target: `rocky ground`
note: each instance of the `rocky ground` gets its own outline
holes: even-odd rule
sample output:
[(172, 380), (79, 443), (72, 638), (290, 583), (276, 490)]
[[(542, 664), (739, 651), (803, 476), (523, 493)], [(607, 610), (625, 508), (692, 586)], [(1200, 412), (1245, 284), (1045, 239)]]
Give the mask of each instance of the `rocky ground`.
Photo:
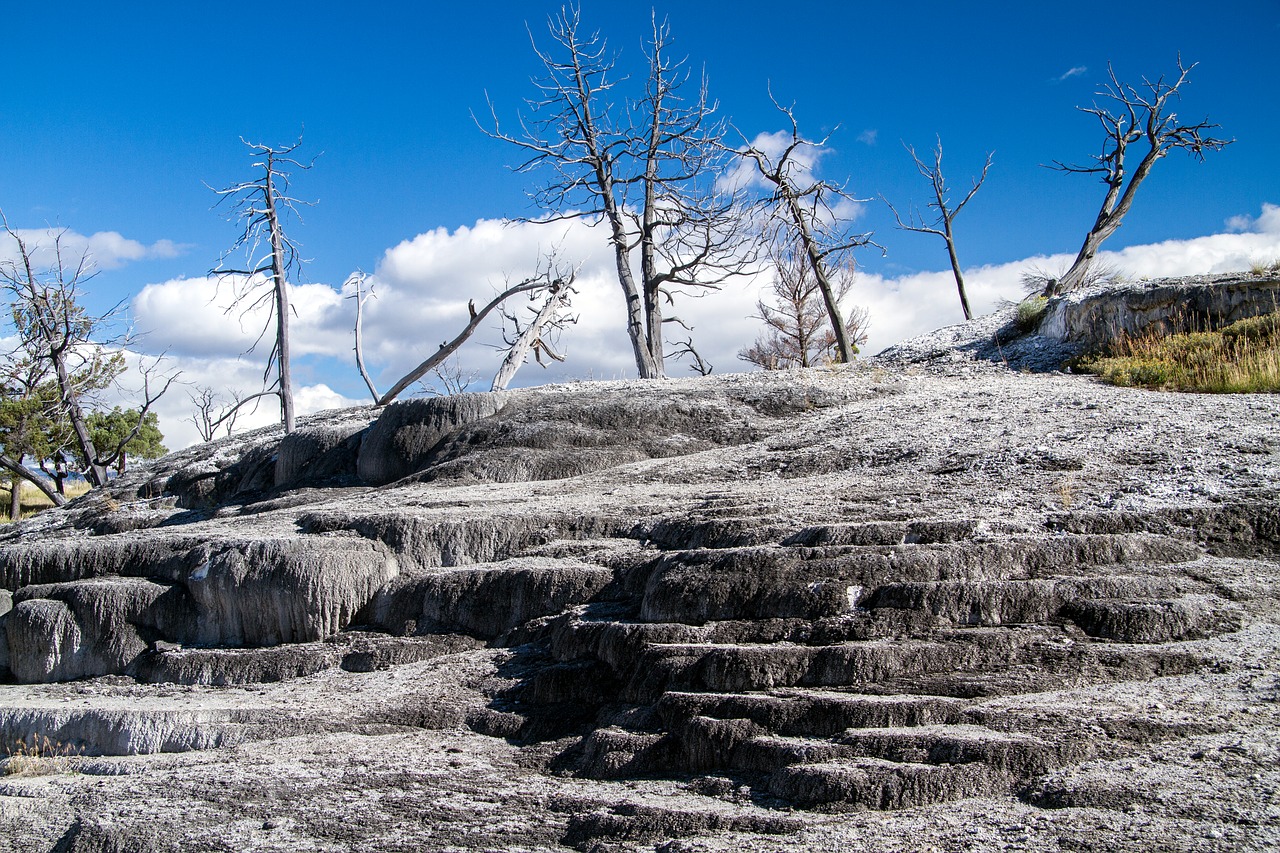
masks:
[[(1210, 397), (1114, 388), (1064, 373), (1026, 373), (977, 355), (1005, 321), (973, 333), (946, 332), (850, 368), (637, 383), (583, 384), (355, 411), (313, 420), (289, 440), (269, 431), (174, 456), (114, 488), (14, 529), (0, 545), (0, 576), (12, 599), (3, 628), (0, 732), (9, 743), (50, 738), (41, 757), (10, 757), (0, 785), (0, 850), (362, 850), (1262, 850), (1280, 847), (1280, 400), (1273, 396)], [(1008, 336), (998, 349), (1038, 357), (1061, 342)]]

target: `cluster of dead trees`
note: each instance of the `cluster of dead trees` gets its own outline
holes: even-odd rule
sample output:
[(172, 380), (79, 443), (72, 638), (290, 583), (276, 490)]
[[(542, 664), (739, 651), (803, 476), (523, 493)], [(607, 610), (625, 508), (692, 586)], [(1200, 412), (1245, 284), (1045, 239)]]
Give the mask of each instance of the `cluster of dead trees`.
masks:
[[(604, 228), (625, 310), (625, 330), (640, 378), (661, 379), (674, 359), (688, 359), (699, 373), (711, 370), (677, 310), (677, 300), (708, 294), (734, 280), (764, 273), (773, 283), (756, 305), (765, 332), (739, 356), (768, 370), (852, 360), (866, 334), (867, 311), (848, 305), (859, 250), (877, 245), (852, 222), (858, 201), (840, 185), (817, 177), (816, 166), (829, 141), (802, 134), (794, 106), (772, 101), (787, 130), (750, 140), (719, 115), (706, 76), (673, 55), (670, 25), (654, 16), (642, 68), (629, 73), (599, 34), (585, 30), (577, 7), (567, 7), (549, 21), (549, 43), (533, 47), (543, 68), (525, 112), (508, 128), (492, 103), (479, 129), (521, 153), (514, 171), (534, 176), (535, 223), (584, 220)], [(313, 166), (297, 156), (302, 139), (281, 147), (248, 142), (253, 177), (216, 191), (240, 231), (211, 275), (234, 292), (232, 310), (268, 309), (259, 340), (271, 341), (261, 389), (223, 402), (208, 388), (193, 393), (196, 425), (206, 440), (233, 427), (244, 406), (275, 397), (285, 431), (293, 431), (295, 418), (290, 346), (290, 292), (302, 258), (286, 227), (303, 204), (290, 190), (294, 175)], [(98, 448), (88, 427), (84, 396), (119, 375), (120, 366), (99, 337), (104, 324), (81, 310), (76, 293), (86, 277), (86, 258), (67, 266), (59, 254), (50, 274), (39, 275), (18, 232), (3, 226), (18, 248), (18, 260), (0, 268), (0, 284), (10, 292), (21, 358), (11, 358), (6, 399), (52, 398), (93, 484), (105, 482), (107, 469), (137, 437), (156, 398), (174, 381), (145, 370), (136, 429), (114, 448)], [(1103, 203), (1072, 268), (1049, 284), (1048, 293), (1069, 291), (1083, 283), (1099, 247), (1118, 227), (1157, 161), (1178, 148), (1199, 159), (1231, 142), (1211, 136), (1210, 122), (1182, 123), (1172, 108), (1194, 67), (1179, 61), (1177, 76), (1124, 84), (1111, 69), (1097, 105), (1080, 108), (1102, 126), (1101, 152), (1085, 165), (1054, 164), (1060, 171), (1098, 175), (1106, 187)], [(448, 383), (448, 361), (490, 316), (503, 317), (506, 354), (490, 388), (503, 389), (531, 355), (536, 361), (564, 359), (556, 339), (567, 323), (575, 286), (574, 269), (551, 260), (539, 260), (534, 273), (502, 288), (479, 307), (472, 299), (466, 324), (384, 392), (379, 390), (364, 362), (362, 322), (371, 284), (362, 272), (346, 281), (355, 303), (356, 364), (374, 403), (385, 405), (432, 374)], [(943, 174), (943, 146), (940, 138), (928, 156), (903, 143), (931, 194), (923, 209), (890, 207), (900, 229), (939, 236), (945, 245), (964, 317), (972, 318), (953, 225), (988, 177), (992, 154), (957, 202)], [(19, 456), (5, 452), (0, 464), (22, 477), (41, 482)], [(522, 313), (508, 308), (516, 297), (529, 300)]]

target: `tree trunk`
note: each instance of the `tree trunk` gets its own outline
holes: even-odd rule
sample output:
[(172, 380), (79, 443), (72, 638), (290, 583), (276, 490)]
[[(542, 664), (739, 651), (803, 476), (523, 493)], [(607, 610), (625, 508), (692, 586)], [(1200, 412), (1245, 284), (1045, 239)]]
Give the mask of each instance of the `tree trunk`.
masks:
[(272, 253), (272, 272), (277, 323), (276, 350), (279, 361), (279, 377), (282, 418), (286, 434), (294, 432), (294, 407), (290, 357), (289, 317), (290, 307), (282, 236), (275, 201), (275, 192), (272, 180), (272, 170), (268, 167), (264, 194), (270, 230)]
[(784, 193), (790, 214), (799, 234), (824, 301), (837, 347), (837, 355), (841, 363), (851, 363), (853, 359), (853, 352), (836, 295), (826, 272), (824, 260), (814, 240), (810, 226), (798, 201), (789, 191)]
[(529, 352), (540, 338), (544, 328), (555, 319), (557, 314), (564, 306), (570, 293), (569, 283), (562, 283), (559, 288), (553, 291), (534, 319), (517, 338), (508, 351), (493, 380), (490, 391), (504, 391), (527, 357)]
[(19, 461), (13, 459), (0, 452), (0, 466), (8, 470), (19, 477), (31, 483), (47, 496), (54, 505), (61, 506), (67, 503), (67, 498), (50, 488), (47, 482), (37, 474)]
[(16, 522), (21, 519), (21, 491), (22, 481), (18, 476), (14, 475), (10, 479), (11, 494), (10, 498), (9, 515), (11, 520)]
[(953, 273), (956, 283), (965, 321), (972, 321), (972, 314), (965, 290), (963, 275), (956, 251), (954, 240), (951, 233), (950, 219), (945, 222), (946, 232), (944, 236)]
[(1048, 296), (1069, 292), (1080, 287), (1084, 282), (1090, 267), (1101, 244), (1115, 229), (1118, 225), (1109, 227), (1105, 225), (1089, 232), (1075, 260), (1070, 268), (1058, 281), (1049, 283), (1044, 295)]
[(107, 483), (106, 468), (98, 462), (98, 452), (93, 442), (82, 410), (78, 402), (78, 397), (70, 379), (65, 359), (65, 354), (54, 349), (50, 353), (63, 402), (66, 407), (68, 418), (71, 422), (78, 445), (87, 463), (86, 471), (93, 486), (100, 487)]

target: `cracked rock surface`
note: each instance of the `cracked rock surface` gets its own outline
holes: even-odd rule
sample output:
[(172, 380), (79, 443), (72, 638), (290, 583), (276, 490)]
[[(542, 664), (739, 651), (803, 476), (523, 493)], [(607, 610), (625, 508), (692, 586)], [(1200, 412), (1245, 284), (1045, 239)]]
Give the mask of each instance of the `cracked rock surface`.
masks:
[(952, 349), (949, 356), (789, 372), (641, 383), (576, 384), (318, 415), (287, 440), (271, 429), (172, 455), (101, 492), (7, 530), (1, 539), (0, 734), (10, 746), (48, 738), (40, 756), (10, 756), (0, 783), (0, 849), (61, 851), (756, 850), (1266, 850), (1280, 840), (1280, 399), (1170, 394), (1103, 386), (1081, 376), (1018, 373)]

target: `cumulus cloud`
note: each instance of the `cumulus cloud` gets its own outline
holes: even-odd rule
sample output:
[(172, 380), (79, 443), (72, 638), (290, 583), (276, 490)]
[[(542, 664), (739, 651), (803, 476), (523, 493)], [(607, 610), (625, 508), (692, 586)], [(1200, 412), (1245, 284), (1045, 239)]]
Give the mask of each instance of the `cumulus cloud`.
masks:
[[(88, 258), (94, 267), (100, 269), (114, 269), (135, 261), (179, 257), (188, 247), (163, 238), (149, 246), (113, 231), (102, 231), (87, 235), (68, 229), (47, 228), (43, 229), (14, 229), (26, 246), (34, 264), (43, 269), (56, 265), (59, 251), (64, 265), (77, 265), (82, 258)], [(0, 237), (0, 260), (18, 260), (17, 243), (6, 234)]]
[(1268, 234), (1280, 234), (1280, 205), (1263, 203), (1261, 213), (1257, 218), (1247, 214), (1241, 214), (1228, 218), (1225, 224), (1230, 232), (1248, 232)]
[[(263, 336), (262, 346), (269, 350), (274, 331), (273, 308), (265, 278), (246, 279), (241, 276), (177, 278), (161, 283), (148, 285), (133, 299), (131, 312), (137, 331), (146, 336), (148, 349), (167, 351), (177, 356), (207, 357), (248, 352)], [(325, 284), (290, 285), (292, 351), (297, 355), (341, 355), (349, 346), (342, 338), (351, 333), (341, 292)]]

